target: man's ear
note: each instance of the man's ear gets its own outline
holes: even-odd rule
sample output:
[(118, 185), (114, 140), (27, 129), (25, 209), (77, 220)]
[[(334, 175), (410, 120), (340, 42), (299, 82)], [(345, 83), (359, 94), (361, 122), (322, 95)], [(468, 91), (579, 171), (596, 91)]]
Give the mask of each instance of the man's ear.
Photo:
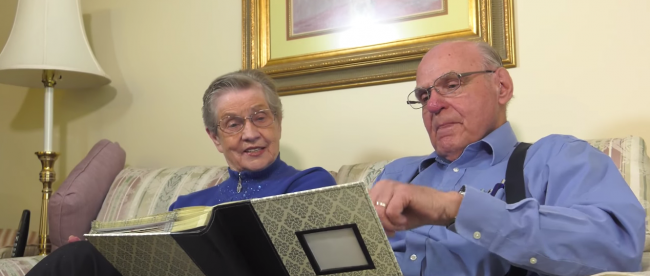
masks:
[(510, 100), (513, 96), (513, 83), (512, 79), (509, 74), (509, 72), (503, 67), (499, 67), (495, 73), (496, 77), (496, 81), (495, 85), (497, 85), (498, 93), (498, 100), (501, 105), (506, 105)]
[(223, 153), (223, 147), (220, 141), (220, 139), (216, 133), (212, 133), (208, 128), (205, 128), (206, 132), (215, 145), (219, 152)]

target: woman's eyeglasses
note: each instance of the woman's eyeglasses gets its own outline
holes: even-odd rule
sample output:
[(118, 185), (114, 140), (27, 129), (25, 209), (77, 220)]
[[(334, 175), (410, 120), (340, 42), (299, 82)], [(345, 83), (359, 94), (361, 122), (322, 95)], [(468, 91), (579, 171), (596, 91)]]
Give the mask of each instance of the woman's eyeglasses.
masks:
[(274, 122), (275, 118), (275, 114), (269, 109), (266, 109), (255, 112), (248, 117), (244, 117), (236, 116), (232, 115), (226, 116), (220, 119), (217, 125), (222, 132), (229, 134), (235, 134), (243, 130), (246, 123), (246, 120), (250, 120), (253, 125), (261, 128), (270, 126)]

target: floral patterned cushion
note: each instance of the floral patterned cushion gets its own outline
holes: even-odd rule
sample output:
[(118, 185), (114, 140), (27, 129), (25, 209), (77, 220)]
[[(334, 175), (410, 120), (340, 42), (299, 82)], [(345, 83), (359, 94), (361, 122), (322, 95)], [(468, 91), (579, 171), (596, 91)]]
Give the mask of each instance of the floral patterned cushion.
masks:
[[(30, 245), (26, 245), (25, 250), (23, 253), (23, 257), (35, 256), (39, 254), (39, 245), (37, 244), (28, 244)], [(11, 246), (7, 246), (0, 248), (0, 259), (12, 258), (11, 257), (12, 255), (13, 245)], [(0, 275), (2, 275), (1, 270), (0, 271)]]
[(650, 252), (650, 207), (648, 200), (650, 197), (650, 191), (647, 189), (650, 184), (650, 159), (647, 154), (645, 143), (642, 138), (635, 136), (629, 136), (622, 138), (601, 139), (587, 140), (587, 142), (610, 157), (621, 173), (635, 195), (642, 205), (646, 212), (646, 231), (645, 252)]
[[(216, 185), (228, 178), (226, 167), (182, 167), (178, 168), (146, 169), (128, 168), (123, 170), (115, 180), (105, 200), (97, 220), (104, 221), (133, 218), (167, 211), (168, 206), (179, 196)], [(620, 138), (600, 139), (587, 140), (591, 145), (611, 157), (613, 161), (632, 190), (647, 211), (647, 222), (650, 222), (650, 204), (648, 200), (650, 193), (647, 188), (650, 177), (650, 162), (646, 153), (644, 139), (634, 136)], [(383, 161), (344, 165), (336, 172), (330, 172), (338, 184), (363, 181), (370, 189), (385, 166), (393, 160), (383, 160)], [(650, 230), (646, 230), (648, 234), (646, 250), (650, 251)]]
[[(17, 229), (0, 229), (0, 247), (11, 246), (13, 246), (15, 237), (17, 233)], [(26, 244), (29, 245), (37, 245), (38, 243), (38, 237), (37, 232), (33, 231), (29, 232), (28, 237)]]
[[(11, 257), (14, 241), (17, 233), (17, 229), (0, 229), (0, 259), (7, 258)], [(38, 234), (36, 231), (29, 232), (25, 250), (22, 256), (34, 256), (39, 253), (38, 246), (39, 239)], [(0, 275), (2, 275), (1, 271), (0, 269)]]
[(35, 265), (45, 257), (43, 256), (33, 256), (29, 257), (25, 257), (4, 259), (0, 259), (0, 275), (7, 276), (23, 276)]
[(650, 180), (650, 159), (647, 154), (644, 139), (634, 136), (630, 136), (625, 138), (599, 139), (587, 140), (587, 142), (610, 157), (619, 170), (626, 181), (632, 190), (644, 207), (648, 212), (648, 199), (650, 196), (650, 192), (647, 187)]
[(342, 165), (335, 177), (337, 184), (342, 184), (361, 181), (366, 184), (369, 190), (373, 186), (376, 179), (383, 170), (384, 166), (394, 160), (386, 160), (382, 161), (356, 164), (350, 165)]
[[(110, 221), (140, 217), (167, 211), (169, 206), (175, 201), (178, 196), (187, 194), (214, 186), (228, 179), (227, 167), (207, 167), (189, 166), (187, 167), (153, 169), (131, 168), (125, 168), (115, 179), (105, 199), (97, 219), (99, 221)], [(347, 183), (364, 179), (370, 186), (387, 161), (382, 162), (351, 165), (337, 171), (330, 171), (331, 175), (340, 183)]]
[(128, 168), (122, 170), (113, 183), (105, 199), (102, 207), (97, 217), (97, 221), (110, 221), (127, 219), (165, 212), (178, 196), (215, 186), (228, 178), (227, 167), (212, 167), (188, 166), (186, 167), (150, 169)]

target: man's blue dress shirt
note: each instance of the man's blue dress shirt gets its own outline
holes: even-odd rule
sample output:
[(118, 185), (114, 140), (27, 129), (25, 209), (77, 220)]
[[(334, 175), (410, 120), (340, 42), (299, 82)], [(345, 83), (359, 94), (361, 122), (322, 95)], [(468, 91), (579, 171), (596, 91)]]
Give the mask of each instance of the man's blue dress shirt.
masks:
[(442, 191), (457, 191), (466, 184), (466, 191), (452, 231), (443, 226), (424, 226), (411, 230), (398, 232), (390, 241), (404, 275), (504, 275), (513, 264), (542, 275), (590, 275), (605, 271), (639, 271), (645, 236), (645, 212), (610, 158), (587, 143), (572, 136), (551, 135), (541, 139), (529, 148), (524, 164), (524, 170), (527, 198), (515, 204), (506, 205), (504, 190), (500, 188), (492, 197), (493, 187), (504, 180), (508, 159), (518, 142), (509, 123), (505, 123), (482, 140), (469, 145), (457, 160), (449, 162), (433, 153), (425, 157), (410, 157), (399, 159), (386, 166), (378, 180), (389, 179), (430, 187)]

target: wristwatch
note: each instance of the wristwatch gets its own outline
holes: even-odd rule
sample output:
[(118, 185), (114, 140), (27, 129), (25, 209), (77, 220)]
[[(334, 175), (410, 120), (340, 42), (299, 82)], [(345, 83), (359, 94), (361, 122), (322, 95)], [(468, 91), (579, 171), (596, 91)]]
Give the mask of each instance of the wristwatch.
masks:
[(466, 187), (467, 186), (463, 185), (458, 192), (460, 194), (463, 196), (465, 195)]

